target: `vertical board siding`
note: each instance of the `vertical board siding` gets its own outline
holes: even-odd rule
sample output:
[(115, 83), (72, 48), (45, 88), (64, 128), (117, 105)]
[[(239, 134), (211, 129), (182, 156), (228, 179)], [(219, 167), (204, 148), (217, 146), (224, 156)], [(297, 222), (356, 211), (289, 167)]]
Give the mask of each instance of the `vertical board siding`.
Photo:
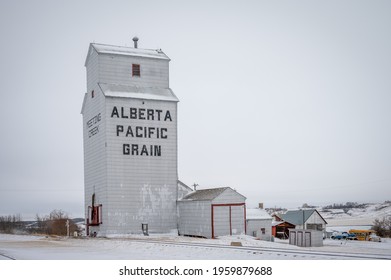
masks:
[(200, 236), (202, 237), (211, 238), (211, 209), (209, 201), (178, 201), (178, 211), (179, 215), (178, 224), (178, 231), (180, 235)]
[(244, 210), (245, 206), (243, 205), (241, 206), (231, 206), (231, 224), (232, 228), (231, 229), (232, 235), (237, 235), (244, 234), (245, 232), (245, 223)]
[(230, 235), (230, 206), (214, 206), (213, 209), (213, 213), (214, 213), (213, 217), (213, 221), (214, 237), (229, 235)]

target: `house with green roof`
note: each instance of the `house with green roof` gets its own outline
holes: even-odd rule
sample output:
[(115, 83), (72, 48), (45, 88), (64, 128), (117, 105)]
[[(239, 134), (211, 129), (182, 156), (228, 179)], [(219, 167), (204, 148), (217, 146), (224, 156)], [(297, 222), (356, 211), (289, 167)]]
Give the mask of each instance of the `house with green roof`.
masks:
[(296, 229), (303, 229), (303, 225), (304, 225), (304, 229), (311, 229), (315, 230), (324, 231), (326, 227), (327, 223), (326, 221), (320, 214), (316, 209), (307, 209), (303, 210), (290, 210), (283, 214), (278, 215), (281, 219), (294, 225)]

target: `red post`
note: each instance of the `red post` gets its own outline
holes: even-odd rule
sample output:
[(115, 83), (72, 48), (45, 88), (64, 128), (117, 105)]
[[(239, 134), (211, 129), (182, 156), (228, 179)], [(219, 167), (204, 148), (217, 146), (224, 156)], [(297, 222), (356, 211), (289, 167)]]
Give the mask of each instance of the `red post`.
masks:
[(214, 207), (213, 209), (214, 205), (211, 205), (211, 225), (212, 235), (212, 239), (214, 239)]
[(232, 217), (231, 206), (229, 206), (229, 215), (230, 229), (230, 234), (232, 237)]

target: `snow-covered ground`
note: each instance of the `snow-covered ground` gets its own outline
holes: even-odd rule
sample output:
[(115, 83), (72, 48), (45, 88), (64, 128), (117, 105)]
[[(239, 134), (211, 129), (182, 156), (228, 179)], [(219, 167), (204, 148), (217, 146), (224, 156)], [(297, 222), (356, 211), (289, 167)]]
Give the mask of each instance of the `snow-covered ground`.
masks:
[[(391, 259), (391, 239), (383, 239), (380, 243), (360, 241), (341, 241), (326, 239), (322, 247), (303, 248), (287, 244), (287, 240), (275, 239), (275, 242), (260, 241), (248, 236), (228, 236), (215, 239), (203, 239), (177, 236), (174, 232), (170, 234), (153, 235), (146, 237), (141, 235), (113, 236), (106, 238), (68, 238), (37, 236), (0, 234), (0, 259), (35, 260), (116, 260), (124, 259), (143, 260), (159, 259), (164, 260), (206, 260), (210, 259), (219, 260), (280, 260), (285, 259), (289, 260), (360, 259)], [(352, 209), (348, 211), (333, 209), (326, 212), (319, 210), (328, 223), (327, 231), (347, 231), (352, 228), (359, 229), (369, 229), (376, 218), (380, 219), (391, 216), (391, 203), (368, 204), (365, 208)], [(230, 246), (233, 241), (241, 241), (242, 247)]]
[(385, 217), (391, 217), (391, 202), (385, 202), (383, 203), (375, 203), (369, 204), (364, 208), (353, 208), (345, 212), (343, 209), (330, 209), (326, 210), (318, 209), (319, 213), (325, 218), (327, 222), (329, 227), (336, 226), (368, 226), (372, 225), (375, 219), (382, 219)]
[[(172, 234), (162, 235), (154, 235), (147, 237), (136, 235), (123, 237), (99, 238), (66, 238), (20, 235), (14, 235), (0, 234), (0, 259), (35, 260), (119, 260), (127, 259), (142, 260), (158, 259), (163, 260), (205, 260), (209, 259), (222, 260), (279, 260), (286, 259), (290, 260), (363, 259), (391, 259), (391, 240), (385, 239), (381, 243), (357, 241), (344, 241), (324, 240), (324, 247), (301, 248), (287, 244), (287, 240), (278, 240), (274, 242), (260, 241), (248, 236), (228, 236), (213, 240), (185, 237), (179, 237)], [(232, 241), (241, 242), (241, 247), (231, 246)]]

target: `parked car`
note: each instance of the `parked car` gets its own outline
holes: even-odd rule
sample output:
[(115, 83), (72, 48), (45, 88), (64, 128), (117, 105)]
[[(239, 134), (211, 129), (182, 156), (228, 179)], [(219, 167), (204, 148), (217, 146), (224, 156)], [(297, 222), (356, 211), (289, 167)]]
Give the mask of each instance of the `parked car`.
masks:
[(331, 237), (332, 239), (339, 240), (345, 239), (348, 240), (357, 240), (357, 238), (355, 234), (351, 234), (346, 232), (334, 232)]
[(339, 240), (346, 239), (346, 238), (348, 235), (348, 233), (344, 232), (340, 233), (342, 232), (334, 232), (331, 237), (332, 239)]
[(370, 241), (377, 242), (381, 242), (381, 238), (375, 234), (372, 234), (370, 235), (368, 240)]

